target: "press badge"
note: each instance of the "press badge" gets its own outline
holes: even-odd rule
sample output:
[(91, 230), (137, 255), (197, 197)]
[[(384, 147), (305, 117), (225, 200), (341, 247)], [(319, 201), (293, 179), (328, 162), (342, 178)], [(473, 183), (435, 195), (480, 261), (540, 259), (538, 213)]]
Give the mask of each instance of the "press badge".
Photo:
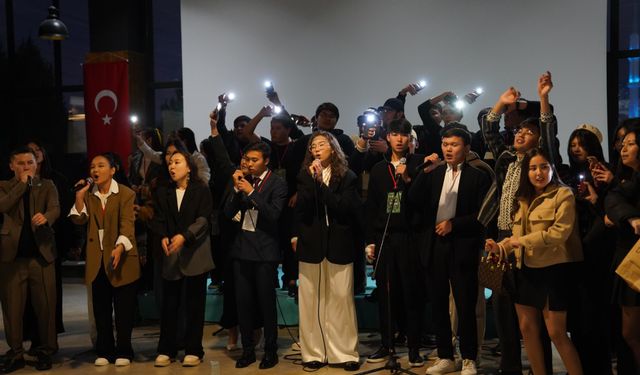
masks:
[(101, 251), (104, 251), (103, 244), (104, 233), (104, 229), (98, 229), (98, 233), (99, 237), (100, 247)]
[(258, 216), (258, 210), (252, 209), (250, 209), (245, 212), (245, 214), (242, 226), (242, 230), (248, 231), (251, 232), (255, 232), (257, 224)]
[(397, 214), (401, 212), (401, 207), (400, 203), (402, 198), (402, 192), (389, 192), (387, 198), (387, 206), (386, 213), (388, 214), (390, 213)]

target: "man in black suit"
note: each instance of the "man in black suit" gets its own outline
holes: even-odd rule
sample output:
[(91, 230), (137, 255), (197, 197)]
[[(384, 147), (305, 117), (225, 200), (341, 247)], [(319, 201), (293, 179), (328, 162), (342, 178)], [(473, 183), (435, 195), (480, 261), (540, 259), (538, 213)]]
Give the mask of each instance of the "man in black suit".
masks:
[[(224, 211), (226, 216), (232, 218), (239, 216), (241, 231), (237, 235), (230, 255), (233, 258), (239, 323), (243, 348), (243, 355), (236, 363), (237, 368), (246, 367), (255, 361), (253, 335), (255, 311), (259, 310), (262, 314), (264, 326), (265, 348), (265, 355), (260, 364), (261, 369), (271, 368), (277, 364), (277, 318), (275, 284), (278, 264), (280, 260), (280, 251), (278, 241), (278, 221), (287, 197), (287, 188), (284, 180), (267, 168), (271, 151), (267, 144), (259, 142), (245, 148), (243, 158), (249, 173), (246, 177), (240, 169), (233, 174), (234, 192), (225, 203)], [(258, 306), (254, 305), (257, 298)]]
[(456, 371), (449, 319), (449, 291), (451, 286), (460, 321), (460, 347), (463, 360), (462, 375), (472, 375), (477, 373), (475, 363), (478, 347), (475, 312), (478, 290), (477, 270), (479, 259), (478, 248), (482, 246), (484, 235), (484, 226), (476, 219), (484, 197), (491, 183), (490, 178), (483, 172), (467, 164), (465, 160), (470, 150), (471, 136), (468, 132), (458, 127), (444, 128), (442, 135), (442, 150), (445, 163), (440, 163), (436, 153), (425, 158), (432, 162), (416, 179), (409, 193), (409, 202), (423, 212), (422, 222), (425, 238), (425, 246), (421, 254), (421, 260), (427, 271), (428, 286), (432, 303), (434, 325), (437, 331), (438, 358), (435, 364), (427, 369), (426, 374), (442, 374)]
[[(423, 156), (409, 154), (411, 124), (405, 119), (397, 119), (390, 122), (386, 137), (391, 152), (371, 169), (367, 200), (365, 206), (366, 217), (370, 220), (365, 235), (368, 244), (366, 250), (369, 261), (378, 258), (375, 275), (378, 295), (381, 339), (381, 347), (366, 360), (373, 363), (383, 361), (390, 355), (394, 355), (394, 330), (390, 323), (396, 321), (391, 315), (396, 315), (395, 306), (403, 301), (405, 306), (410, 365), (414, 367), (422, 366), (424, 362), (419, 353), (420, 316), (422, 299), (416, 286), (420, 284), (419, 280), (418, 257), (417, 250), (410, 245), (413, 231), (410, 225), (413, 211), (407, 203), (406, 194), (416, 173), (417, 168), (423, 161)], [(384, 238), (384, 247), (380, 247)]]

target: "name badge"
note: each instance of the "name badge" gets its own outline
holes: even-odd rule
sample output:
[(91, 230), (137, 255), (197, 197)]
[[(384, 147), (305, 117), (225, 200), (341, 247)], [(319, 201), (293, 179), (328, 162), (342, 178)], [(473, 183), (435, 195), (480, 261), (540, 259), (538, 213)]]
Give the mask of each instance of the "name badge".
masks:
[(386, 213), (388, 214), (390, 213), (397, 214), (401, 212), (401, 204), (400, 204), (402, 197), (402, 192), (400, 191), (398, 192), (389, 192), (387, 198), (387, 204)]
[(250, 209), (245, 212), (244, 220), (243, 221), (242, 228), (243, 230), (251, 232), (255, 232), (257, 224), (258, 216), (258, 210), (252, 209)]

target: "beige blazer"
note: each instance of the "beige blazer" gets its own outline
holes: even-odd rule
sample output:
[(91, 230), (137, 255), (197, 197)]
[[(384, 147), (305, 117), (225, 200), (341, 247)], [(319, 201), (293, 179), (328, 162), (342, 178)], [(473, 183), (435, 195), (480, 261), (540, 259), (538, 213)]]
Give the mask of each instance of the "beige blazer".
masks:
[[(23, 195), (27, 189), (27, 184), (20, 181), (15, 177), (6, 181), (0, 181), (0, 211), (4, 216), (2, 226), (0, 230), (0, 262), (11, 262), (16, 258), (24, 217)], [(31, 226), (38, 249), (43, 258), (49, 263), (53, 262), (56, 257), (55, 240), (52, 226), (60, 214), (60, 207), (56, 188), (51, 180), (34, 178), (30, 195), (30, 218), (37, 213), (42, 213), (47, 219), (47, 224), (39, 226)]]
[[(76, 224), (80, 225), (87, 224), (86, 265), (86, 282), (90, 283), (94, 281), (98, 274), (100, 267), (104, 267), (107, 276), (113, 286), (117, 287), (129, 284), (137, 280), (140, 276), (140, 267), (134, 232), (134, 212), (133, 208), (135, 193), (130, 189), (122, 184), (118, 184), (119, 193), (108, 196), (103, 216), (101, 200), (95, 195), (88, 191), (85, 197), (85, 204), (88, 214), (71, 215), (71, 220)], [(116, 241), (120, 235), (127, 237), (133, 246), (131, 250), (123, 252), (119, 265), (116, 270), (111, 270), (111, 252), (115, 247)], [(99, 232), (100, 228), (104, 229), (103, 252), (100, 247)]]
[(519, 199), (519, 208), (514, 218), (513, 236), (521, 242), (522, 248), (512, 249), (507, 238), (500, 243), (509, 251), (515, 251), (519, 268), (522, 263), (531, 268), (541, 268), (561, 263), (574, 262), (583, 260), (583, 256), (577, 221), (575, 198), (571, 189), (567, 187), (549, 185), (544, 193), (533, 199), (530, 204), (523, 199)]

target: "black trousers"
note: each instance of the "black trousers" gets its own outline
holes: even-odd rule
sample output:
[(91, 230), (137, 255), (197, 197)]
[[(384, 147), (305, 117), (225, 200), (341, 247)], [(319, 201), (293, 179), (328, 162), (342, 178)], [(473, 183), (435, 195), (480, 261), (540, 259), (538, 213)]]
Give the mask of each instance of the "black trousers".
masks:
[[(158, 346), (158, 353), (166, 355), (172, 358), (176, 356), (178, 349), (177, 343), (179, 315), (180, 307), (184, 307), (187, 322), (184, 340), (185, 355), (194, 355), (202, 358), (204, 354), (202, 343), (205, 311), (206, 292), (207, 272), (196, 276), (186, 276), (178, 280), (163, 280), (164, 296), (162, 309), (160, 338)], [(183, 289), (185, 294), (184, 299), (182, 295)]]
[(459, 318), (460, 349), (463, 359), (475, 360), (478, 352), (477, 325), (475, 310), (478, 294), (478, 282), (477, 273), (479, 258), (477, 249), (465, 248), (459, 249), (454, 247), (450, 238), (435, 237), (430, 268), (427, 274), (427, 281), (430, 288), (433, 313), (433, 319), (436, 332), (438, 352), (440, 358), (454, 359), (451, 326), (449, 312), (449, 291), (451, 287)]
[(256, 310), (261, 311), (264, 328), (265, 352), (277, 352), (277, 319), (276, 296), (274, 281), (277, 276), (277, 262), (257, 262), (234, 259), (233, 265), (235, 278), (236, 298), (238, 314), (238, 318), (244, 351), (252, 351), (256, 343), (253, 342), (253, 330), (259, 324), (259, 320), (256, 316)]
[[(109, 281), (102, 265), (96, 278), (92, 283), (92, 289), (94, 317), (97, 331), (96, 351), (97, 357), (105, 357), (111, 361), (115, 358), (125, 358), (132, 359), (134, 354), (131, 343), (131, 338), (137, 302), (137, 282), (114, 288)], [(115, 309), (115, 326), (118, 338), (114, 341), (112, 314)]]
[[(418, 349), (420, 344), (420, 315), (424, 299), (420, 286), (421, 285), (418, 270), (417, 249), (410, 245), (407, 233), (390, 233), (386, 239), (381, 253), (377, 254), (380, 258), (376, 272), (376, 279), (379, 315), (379, 323), (382, 345), (391, 349), (394, 349), (394, 326), (393, 321), (397, 323), (398, 328), (405, 328), (407, 335), (407, 346), (411, 349)], [(398, 305), (403, 305), (404, 316), (400, 317)], [(376, 244), (379, 249), (380, 244)]]

